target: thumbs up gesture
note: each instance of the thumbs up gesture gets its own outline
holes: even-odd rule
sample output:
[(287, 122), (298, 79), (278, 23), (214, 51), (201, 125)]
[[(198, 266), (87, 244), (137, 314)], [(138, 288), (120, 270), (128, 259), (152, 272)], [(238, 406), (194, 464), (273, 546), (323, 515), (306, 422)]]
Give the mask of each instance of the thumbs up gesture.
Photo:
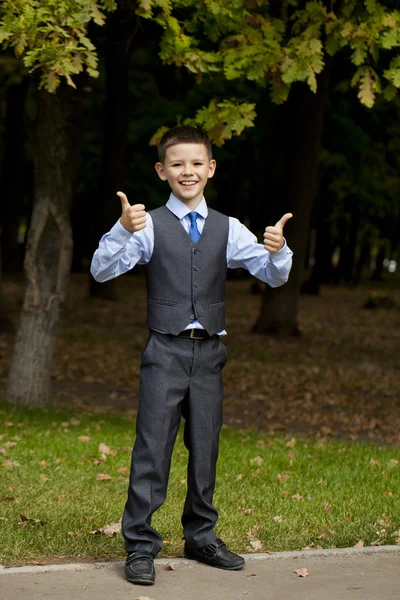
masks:
[(283, 229), (286, 223), (289, 219), (293, 217), (292, 213), (286, 213), (274, 226), (270, 226), (266, 227), (264, 234), (264, 248), (271, 253), (275, 253), (282, 248), (284, 243), (283, 234)]
[(117, 194), (120, 198), (122, 207), (122, 214), (120, 220), (123, 227), (128, 231), (132, 233), (136, 232), (146, 227), (146, 215), (145, 206), (142, 204), (130, 205), (127, 197), (124, 193), (119, 191)]

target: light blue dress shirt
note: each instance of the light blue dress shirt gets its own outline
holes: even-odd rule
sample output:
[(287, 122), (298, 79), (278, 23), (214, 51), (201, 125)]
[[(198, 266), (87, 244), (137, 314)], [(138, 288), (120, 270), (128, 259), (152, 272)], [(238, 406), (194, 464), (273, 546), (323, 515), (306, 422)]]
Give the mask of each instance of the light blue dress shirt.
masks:
[[(146, 212), (146, 227), (138, 232), (132, 233), (126, 230), (118, 220), (109, 232), (102, 236), (98, 248), (95, 252), (92, 261), (90, 271), (96, 281), (103, 282), (116, 277), (132, 269), (136, 264), (145, 265), (150, 261), (154, 246), (154, 231), (153, 222), (150, 214)], [(229, 229), (226, 255), (228, 268), (245, 268), (254, 276), (272, 287), (279, 287), (287, 281), (292, 263), (292, 252), (286, 244), (277, 252), (272, 254), (265, 250), (263, 244), (258, 243), (256, 236), (252, 233), (236, 218), (229, 217)], [(166, 206), (179, 220), (189, 234), (190, 222), (188, 215), (191, 210), (181, 201), (171, 194)], [(195, 210), (198, 214), (196, 222), (201, 235), (208, 212), (207, 205), (204, 196)], [(203, 329), (202, 325), (197, 321), (188, 325), (185, 329), (196, 328)], [(220, 335), (226, 334), (224, 330)]]

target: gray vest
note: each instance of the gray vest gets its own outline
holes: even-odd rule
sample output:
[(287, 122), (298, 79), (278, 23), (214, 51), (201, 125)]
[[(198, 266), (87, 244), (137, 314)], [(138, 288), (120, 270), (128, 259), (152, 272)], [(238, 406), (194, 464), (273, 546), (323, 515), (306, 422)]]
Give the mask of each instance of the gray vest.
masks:
[(203, 326), (209, 335), (213, 335), (225, 328), (225, 286), (227, 266), (226, 253), (229, 229), (229, 217), (208, 208), (208, 213), (200, 239), (195, 245), (177, 217), (165, 205), (150, 212), (154, 226), (154, 248), (152, 256), (145, 268), (147, 288), (147, 316), (148, 326), (152, 329), (175, 335), (179, 334), (192, 320), (197, 319)]

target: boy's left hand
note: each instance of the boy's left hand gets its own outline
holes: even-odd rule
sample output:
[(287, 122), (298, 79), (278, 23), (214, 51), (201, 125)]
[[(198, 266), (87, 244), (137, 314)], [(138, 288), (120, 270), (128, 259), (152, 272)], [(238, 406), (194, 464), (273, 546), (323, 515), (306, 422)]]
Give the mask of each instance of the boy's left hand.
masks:
[(266, 227), (264, 234), (264, 248), (271, 253), (275, 253), (283, 247), (284, 243), (283, 232), (283, 228), (288, 220), (293, 217), (293, 213), (286, 213), (274, 226), (270, 226)]

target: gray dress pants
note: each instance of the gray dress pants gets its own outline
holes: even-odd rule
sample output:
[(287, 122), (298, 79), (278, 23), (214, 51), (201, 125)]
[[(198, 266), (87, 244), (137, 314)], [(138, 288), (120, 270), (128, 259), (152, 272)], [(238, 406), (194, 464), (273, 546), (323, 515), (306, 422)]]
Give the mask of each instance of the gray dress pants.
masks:
[(184, 442), (189, 452), (188, 471), (188, 488), (182, 518), (185, 539), (188, 546), (200, 548), (214, 541), (216, 536), (213, 530), (218, 514), (212, 503), (215, 483), (220, 431), (222, 424), (222, 404), (223, 386), (221, 372), (227, 360), (226, 348), (217, 336), (208, 340), (193, 340), (151, 331), (141, 358), (140, 390), (135, 442), (132, 455), (128, 496), (122, 520), (122, 531), (127, 552), (146, 550), (156, 555), (162, 547), (162, 537), (151, 526), (152, 515), (163, 503), (166, 496), (172, 452), (181, 418), (185, 417)]

